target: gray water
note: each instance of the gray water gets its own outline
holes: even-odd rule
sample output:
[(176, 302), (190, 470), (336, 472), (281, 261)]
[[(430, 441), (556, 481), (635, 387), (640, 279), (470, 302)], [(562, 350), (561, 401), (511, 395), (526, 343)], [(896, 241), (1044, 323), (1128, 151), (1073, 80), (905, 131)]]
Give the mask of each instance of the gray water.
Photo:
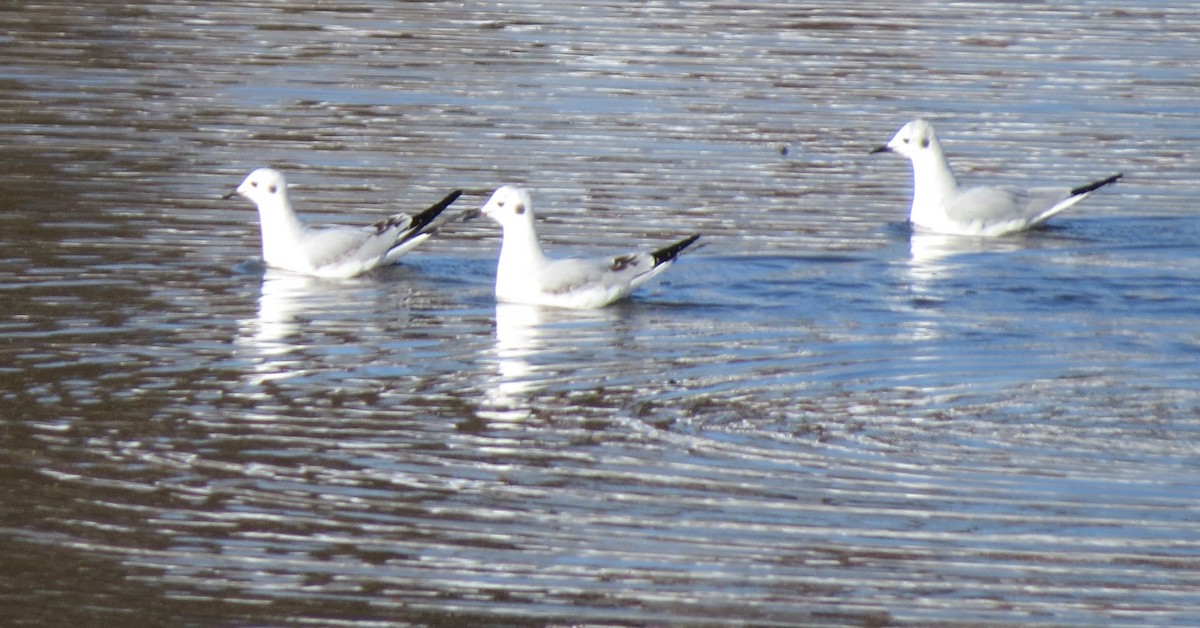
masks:
[[(0, 415), (0, 606), (8, 625), (1053, 625), (1194, 625), (1200, 622), (1200, 251), (1195, 199), (1200, 189), (1200, 17), (1190, 2), (954, 3), (653, 2), (509, 3), (382, 2), (106, 3), (15, 4), (0, 10), (0, 139)], [(618, 253), (701, 232), (705, 242), (627, 304), (591, 313), (496, 305), (491, 292), (499, 229), (486, 221), (453, 224), (398, 265), (349, 282), (312, 280), (262, 269), (254, 208), (219, 197), (263, 164), (286, 171), (296, 207), (313, 221), (367, 224), (392, 211), (421, 209), (451, 189), (467, 190), (456, 209), (476, 208), (501, 183), (531, 187), (546, 246), (557, 255)], [(865, 154), (916, 115), (933, 119), (964, 183), (1078, 185), (1120, 171), (1127, 175), (1036, 233), (986, 242), (909, 233), (905, 223), (911, 175), (903, 159)]]

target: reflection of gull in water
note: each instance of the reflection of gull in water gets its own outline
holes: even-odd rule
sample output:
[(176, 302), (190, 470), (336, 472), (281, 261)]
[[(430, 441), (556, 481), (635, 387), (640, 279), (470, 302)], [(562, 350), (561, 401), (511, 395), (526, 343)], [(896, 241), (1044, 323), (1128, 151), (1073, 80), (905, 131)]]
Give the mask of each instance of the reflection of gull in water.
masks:
[(269, 355), (288, 352), (292, 347), (282, 341), (297, 330), (296, 315), (302, 308), (302, 302), (307, 294), (311, 292), (319, 280), (290, 272), (271, 269), (267, 269), (262, 282), (256, 329), (253, 336), (264, 355)]
[(293, 377), (305, 373), (297, 352), (305, 347), (300, 339), (302, 323), (310, 315), (324, 311), (335, 311), (345, 307), (347, 289), (356, 289), (359, 284), (353, 281), (329, 281), (280, 270), (267, 268), (263, 277), (257, 317), (244, 323), (242, 336), (239, 343), (250, 347), (258, 359), (254, 367), (256, 382)]
[(529, 398), (548, 383), (565, 359), (572, 359), (572, 353), (579, 351), (590, 352), (587, 341), (587, 327), (609, 330), (618, 310), (573, 310), (518, 303), (496, 303), (496, 335), (495, 354), (498, 373), (490, 382), (483, 414), (488, 419), (512, 421), (528, 419), (532, 412), (529, 406)]
[(951, 259), (956, 256), (974, 253), (1004, 253), (1021, 249), (1024, 241), (1020, 238), (1008, 238), (1004, 239), (944, 234), (915, 231), (911, 234), (909, 272), (915, 288), (919, 288), (923, 283), (941, 278), (950, 273), (958, 264)]
[[(529, 358), (538, 352), (541, 344), (539, 335), (544, 318), (544, 310), (541, 306), (522, 304), (498, 303), (496, 307), (496, 343), (495, 348), (498, 376), (489, 395), (491, 401), (498, 408), (511, 408), (522, 403), (524, 395), (536, 389), (537, 385)], [(517, 412), (526, 416), (529, 410)]]
[(946, 296), (944, 281), (957, 275), (967, 262), (956, 258), (979, 253), (1006, 253), (1020, 249), (1023, 245), (1023, 238), (993, 238), (944, 234), (918, 231), (913, 231), (910, 238), (910, 258), (905, 268), (909, 289), (900, 306), (919, 315), (906, 326), (906, 333), (911, 341), (927, 341), (941, 336), (938, 316), (928, 310), (930, 304), (940, 303)]

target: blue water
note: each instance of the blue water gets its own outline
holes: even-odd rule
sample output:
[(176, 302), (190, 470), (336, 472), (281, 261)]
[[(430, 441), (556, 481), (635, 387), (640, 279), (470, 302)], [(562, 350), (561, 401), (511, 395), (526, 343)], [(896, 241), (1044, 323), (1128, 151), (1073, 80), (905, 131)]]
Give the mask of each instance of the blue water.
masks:
[[(6, 552), (0, 595), (10, 621), (55, 625), (71, 623), (402, 625), (1194, 625), (1200, 621), (1198, 313), (1196, 70), (1200, 41), (1193, 6), (1171, 1), (1116, 8), (1097, 3), (928, 5), (753, 3), (393, 3), (366, 1), (336, 5), (42, 4), (1, 12), (0, 133), (9, 156), (0, 166), (0, 487)], [(495, 304), (491, 293), (499, 230), (488, 222), (453, 223), (398, 265), (352, 281), (310, 280), (262, 268), (254, 209), (219, 197), (262, 164), (286, 171), (298, 210), (317, 221), (362, 223), (466, 189), (456, 209), (476, 207), (505, 182), (531, 187), (546, 247), (558, 255), (620, 253), (703, 232), (702, 244), (627, 304), (589, 313)], [(911, 174), (904, 160), (866, 154), (914, 116), (932, 118), (964, 183), (1075, 186), (1118, 171), (1126, 176), (1032, 234), (987, 241), (911, 233), (905, 223)]]

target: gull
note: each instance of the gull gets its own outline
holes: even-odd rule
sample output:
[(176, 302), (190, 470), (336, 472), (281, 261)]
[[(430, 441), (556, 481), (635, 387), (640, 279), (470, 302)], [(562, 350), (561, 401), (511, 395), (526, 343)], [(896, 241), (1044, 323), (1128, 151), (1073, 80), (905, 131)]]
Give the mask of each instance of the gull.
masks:
[(461, 191), (454, 191), (437, 203), (414, 216), (398, 213), (365, 227), (336, 226), (316, 228), (305, 225), (296, 215), (287, 198), (285, 177), (281, 173), (268, 167), (252, 171), (235, 190), (222, 198), (226, 199), (241, 196), (255, 203), (259, 212), (263, 259), (268, 266), (312, 276), (331, 278), (348, 278), (391, 263), (428, 238), (436, 231), (435, 218), (461, 195)]
[(608, 258), (552, 260), (544, 254), (534, 227), (534, 216), (530, 193), (512, 185), (498, 188), (486, 203), (472, 215), (485, 214), (502, 226), (502, 242), (498, 265), (495, 292), (498, 301), (581, 309), (598, 308), (629, 296), (634, 290), (665, 270), (683, 250), (695, 242), (700, 236), (694, 235), (652, 252), (631, 253)]
[(886, 145), (874, 149), (870, 153), (894, 152), (910, 159), (914, 175), (913, 194), (910, 221), (914, 227), (932, 232), (956, 235), (1001, 236), (1037, 227), (1053, 216), (1079, 202), (1096, 190), (1122, 178), (1120, 173), (1073, 189), (1050, 187), (1032, 188), (1020, 193), (992, 187), (963, 188), (959, 186), (931, 124), (919, 118), (903, 126)]

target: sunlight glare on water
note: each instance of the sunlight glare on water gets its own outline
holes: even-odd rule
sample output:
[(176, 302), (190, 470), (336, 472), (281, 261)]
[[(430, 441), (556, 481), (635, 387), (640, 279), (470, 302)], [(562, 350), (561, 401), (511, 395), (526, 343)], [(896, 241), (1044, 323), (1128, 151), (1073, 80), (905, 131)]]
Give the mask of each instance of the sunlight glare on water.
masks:
[[(9, 157), (0, 164), (0, 344), (5, 617), (16, 623), (423, 625), (1193, 625), (1200, 622), (1197, 337), (1197, 81), (1200, 33), (1191, 4), (1164, 2), (1116, 8), (1096, 2), (896, 5), (775, 2), (394, 3), (365, 0), (349, 3), (41, 3), (1, 11), (0, 129)], [(297, 211), (314, 221), (368, 224), (391, 212), (420, 210), (454, 188), (467, 190), (451, 213), (478, 207), (496, 186), (513, 183), (533, 190), (544, 244), (553, 255), (601, 255), (655, 247), (701, 232), (701, 245), (627, 303), (584, 313), (493, 302), (498, 225), (454, 220), (397, 266), (339, 282), (263, 269), (254, 207), (220, 198), (257, 166), (284, 170)], [(867, 153), (915, 116), (932, 119), (963, 183), (1075, 186), (1118, 171), (1126, 176), (1034, 233), (991, 241), (911, 233), (904, 223), (912, 186), (907, 162)]]

